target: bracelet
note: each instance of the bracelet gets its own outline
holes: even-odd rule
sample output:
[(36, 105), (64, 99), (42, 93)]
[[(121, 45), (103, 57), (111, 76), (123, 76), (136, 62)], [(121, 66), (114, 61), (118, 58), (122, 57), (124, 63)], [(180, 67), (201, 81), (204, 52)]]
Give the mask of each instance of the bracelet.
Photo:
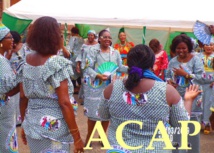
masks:
[(77, 128), (76, 129), (72, 129), (69, 131), (75, 131), (79, 129)]
[(76, 134), (79, 133), (78, 129), (77, 132), (73, 133), (70, 134), (74, 135)]
[(74, 142), (75, 144), (81, 141), (82, 140), (81, 137), (78, 141)]

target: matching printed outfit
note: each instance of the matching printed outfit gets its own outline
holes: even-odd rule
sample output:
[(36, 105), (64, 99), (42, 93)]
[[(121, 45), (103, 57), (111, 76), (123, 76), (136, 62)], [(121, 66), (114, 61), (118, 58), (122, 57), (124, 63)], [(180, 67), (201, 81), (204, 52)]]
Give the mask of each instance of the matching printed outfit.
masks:
[(9, 60), (4, 57), (5, 56), (0, 55), (0, 152), (3, 153), (18, 153), (18, 142), (16, 130), (16, 103), (18, 102), (12, 101), (11, 102), (10, 97), (6, 97), (6, 95), (5, 94), (17, 86), (18, 82), (15, 73), (11, 67), (10, 64)]
[(28, 143), (32, 152), (34, 153), (45, 152), (51, 152), (56, 151), (65, 153), (69, 153), (70, 149), (69, 144), (74, 142), (63, 116), (61, 109), (58, 103), (58, 97), (55, 91), (56, 88), (60, 86), (60, 82), (67, 79), (70, 98), (71, 103), (74, 103), (73, 90), (73, 85), (71, 79), (70, 79), (73, 75), (72, 62), (62, 57), (56, 55), (50, 57), (45, 63), (44, 65), (38, 66), (32, 66), (27, 63), (23, 64), (18, 71), (21, 76), (21, 82), (23, 83), (23, 87), (25, 95), (28, 99), (28, 106), (26, 112), (25, 118), (22, 124), (26, 135)]
[(100, 120), (104, 120), (99, 117), (98, 108), (101, 98), (101, 96), (102, 92), (105, 88), (110, 82), (110, 80), (104, 81), (99, 80), (101, 79), (96, 79), (97, 74), (98, 74), (97, 70), (98, 66), (104, 63), (105, 62), (113, 62), (119, 67), (117, 71), (125, 73), (127, 73), (127, 67), (123, 65), (122, 64), (121, 56), (120, 55), (118, 51), (113, 49), (114, 48), (110, 47), (110, 51), (107, 53), (102, 52), (100, 48), (100, 44), (99, 46), (91, 47), (90, 49), (87, 53), (85, 65), (86, 65), (86, 67), (84, 71), (84, 77), (83, 75), (84, 83), (84, 111), (86, 116), (91, 120), (95, 121)]

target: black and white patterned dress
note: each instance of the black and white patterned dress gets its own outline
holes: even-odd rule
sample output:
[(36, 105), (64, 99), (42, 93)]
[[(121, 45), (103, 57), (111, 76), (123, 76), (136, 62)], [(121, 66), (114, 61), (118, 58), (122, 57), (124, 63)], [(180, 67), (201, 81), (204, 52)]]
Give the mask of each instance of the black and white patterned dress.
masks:
[[(72, 77), (73, 73), (72, 66), (72, 62), (62, 57), (58, 56), (53, 56), (48, 59), (44, 65), (38, 66), (32, 66), (26, 63), (22, 65), (18, 73), (22, 75), (22, 79), (25, 96), (29, 99), (27, 108), (25, 118), (22, 124), (29, 141), (34, 147), (30, 146), (32, 152), (39, 152), (42, 150), (50, 151), (55, 146), (59, 145), (72, 143), (73, 139), (68, 129), (67, 124), (64, 119), (61, 109), (58, 103), (58, 97), (55, 91), (56, 88), (60, 86), (60, 82), (66, 79), (68, 80), (68, 86), (70, 98), (71, 102), (74, 101), (73, 92), (73, 85), (70, 78)], [(32, 144), (42, 142), (44, 139), (43, 145), (38, 148)], [(55, 142), (60, 142), (60, 144), (56, 144)], [(38, 140), (42, 140), (38, 142)], [(53, 143), (57, 145), (53, 145)]]
[(179, 126), (178, 121), (189, 120), (188, 114), (181, 99), (178, 104), (174, 105), (171, 108), (168, 104), (166, 100), (166, 82), (161, 82), (155, 81), (154, 86), (147, 92), (143, 94), (142, 98), (137, 98), (137, 95), (127, 90), (126, 89), (122, 80), (118, 80), (114, 82), (113, 89), (110, 99), (106, 100), (103, 95), (99, 107), (99, 114), (101, 118), (106, 119), (110, 119), (110, 125), (108, 131), (108, 138), (111, 145), (113, 146), (124, 147), (119, 145), (116, 137), (116, 133), (118, 126), (127, 121), (138, 121), (143, 123), (142, 130), (138, 124), (128, 124), (124, 127), (122, 135), (124, 142), (129, 146), (144, 146), (138, 150), (126, 151), (132, 153), (142, 153), (146, 152), (153, 153), (167, 153), (172, 151), (170, 150), (164, 150), (165, 145), (163, 141), (157, 141), (153, 142), (154, 150), (148, 150), (146, 149), (151, 141), (157, 125), (159, 121), (162, 121), (167, 130), (171, 125), (172, 127)]

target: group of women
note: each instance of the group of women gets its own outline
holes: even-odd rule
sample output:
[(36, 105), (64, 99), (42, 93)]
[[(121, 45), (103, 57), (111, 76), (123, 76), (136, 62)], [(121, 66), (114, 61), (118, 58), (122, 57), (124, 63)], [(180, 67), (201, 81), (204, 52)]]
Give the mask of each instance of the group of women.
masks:
[[(192, 105), (199, 106), (192, 102), (201, 92), (197, 85), (191, 85), (191, 81), (197, 81), (199, 74), (203, 70), (197, 57), (191, 54), (192, 49), (186, 36), (179, 36), (173, 40), (171, 49), (176, 52), (178, 56), (169, 64), (168, 84), (152, 73), (152, 69), (155, 61), (155, 55), (151, 49), (145, 45), (137, 45), (131, 48), (127, 55), (127, 66), (123, 65), (121, 57), (119, 52), (111, 47), (112, 43), (111, 33), (107, 30), (100, 31), (98, 37), (98, 43), (94, 40), (96, 36), (95, 31), (91, 30), (88, 33), (88, 40), (83, 45), (80, 53), (75, 57), (75, 61), (68, 60), (65, 58), (57, 55), (61, 48), (65, 49), (63, 45), (60, 28), (56, 20), (51, 17), (41, 17), (34, 22), (29, 30), (26, 42), (28, 46), (32, 51), (23, 58), (14, 73), (8, 61), (4, 56), (13, 47), (13, 39), (8, 28), (3, 25), (0, 28), (0, 35), (1, 71), (0, 76), (1, 80), (0, 85), (1, 97), (0, 114), (1, 112), (0, 124), (1, 135), (0, 152), (8, 153), (12, 149), (18, 152), (17, 138), (15, 127), (13, 104), (8, 97), (20, 92), (20, 109), (22, 124), (22, 138), (25, 144), (28, 144), (32, 153), (45, 152), (57, 152), (70, 153), (70, 144), (74, 142), (74, 153), (83, 153), (84, 142), (82, 141), (78, 127), (75, 120), (74, 106), (75, 100), (73, 96), (73, 85), (72, 80), (75, 76), (73, 69), (75, 64), (76, 72), (81, 72), (83, 77), (84, 103), (84, 112), (88, 119), (88, 133), (85, 142), (87, 144), (90, 136), (95, 125), (96, 121), (101, 121), (104, 131), (108, 131), (108, 138), (111, 145), (119, 145), (117, 141), (115, 132), (118, 126), (125, 121), (130, 120), (135, 120), (142, 121), (144, 125), (143, 131), (138, 125), (132, 124), (126, 126), (124, 130), (123, 137), (125, 143), (130, 146), (147, 146), (153, 135), (155, 128), (159, 121), (163, 121), (164, 125), (179, 126), (178, 121), (183, 120), (188, 120), (191, 114)], [(108, 74), (98, 72), (100, 64), (113, 63), (117, 66), (116, 71), (129, 74), (127, 80), (123, 80), (117, 79), (114, 83)], [(156, 142), (154, 152), (171, 152), (164, 149), (164, 142)], [(143, 147), (133, 151), (135, 152), (145, 152), (147, 148)], [(185, 87), (182, 83), (182, 76), (185, 80)], [(181, 84), (177, 83), (176, 79), (180, 79)], [(110, 125), (108, 129), (109, 121)]]

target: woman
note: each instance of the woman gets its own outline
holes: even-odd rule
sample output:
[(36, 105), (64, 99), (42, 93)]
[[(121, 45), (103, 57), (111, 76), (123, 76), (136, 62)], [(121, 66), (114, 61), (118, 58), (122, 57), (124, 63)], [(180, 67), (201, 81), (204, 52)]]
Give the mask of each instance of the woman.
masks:
[[(173, 40), (170, 48), (172, 52), (176, 53), (177, 56), (170, 60), (168, 67), (166, 76), (166, 80), (168, 80), (168, 83), (174, 86), (182, 97), (184, 97), (184, 95), (186, 88), (190, 86), (192, 83), (199, 84), (202, 76), (202, 74), (204, 71), (203, 63), (202, 62), (196, 55), (192, 54), (193, 47), (191, 39), (187, 35), (183, 34), (176, 36)], [(199, 95), (194, 102), (192, 106), (192, 113), (191, 120), (194, 120), (199, 121), (198, 116), (198, 114), (201, 114), (202, 110), (201, 105), (202, 99), (202, 95)], [(199, 153), (200, 151), (200, 133), (196, 136), (191, 138), (189, 136), (189, 141), (191, 144), (193, 149), (191, 151), (194, 153)], [(180, 139), (178, 135), (173, 139)], [(190, 128), (190, 132), (194, 131), (193, 130), (191, 126)], [(176, 140), (179, 141), (181, 140)]]
[(16, 71), (17, 68), (20, 62), (20, 61), (24, 59), (26, 55), (30, 53), (30, 50), (26, 44), (27, 43), (22, 43), (21, 41), (21, 37), (19, 33), (15, 31), (11, 31), (11, 35), (12, 35), (14, 40), (13, 45), (13, 49), (11, 50), (12, 52), (12, 57), (10, 59), (11, 64), (12, 68)]
[[(116, 130), (119, 125), (124, 122), (129, 120), (133, 120), (143, 122), (143, 130), (139, 128), (139, 125), (133, 124), (126, 125), (126, 126), (123, 130), (123, 141), (129, 146), (144, 146), (137, 150), (133, 150), (133, 152), (138, 153), (147, 152), (146, 147), (148, 146), (153, 135), (156, 127), (159, 121), (163, 122), (166, 128), (178, 126), (179, 125), (178, 121), (184, 121), (189, 119), (189, 115), (191, 112), (191, 106), (193, 100), (199, 92), (195, 86), (193, 87), (195, 92), (187, 90), (184, 104), (178, 92), (170, 85), (168, 85), (155, 75), (151, 71), (155, 61), (155, 55), (149, 47), (145, 45), (138, 45), (131, 49), (127, 56), (127, 63), (129, 68), (127, 80), (118, 80), (108, 86), (104, 91), (102, 96), (102, 100), (100, 104), (99, 111), (100, 117), (104, 119), (110, 119), (110, 126), (108, 130), (108, 136), (110, 144), (114, 146), (118, 146), (117, 149), (124, 146), (119, 146), (116, 137)], [(160, 141), (152, 144), (155, 149), (151, 152), (170, 152), (170, 150), (164, 150), (165, 144)], [(131, 150), (126, 152), (132, 152)]]
[(22, 138), (25, 144), (28, 142), (31, 152), (61, 152), (70, 153), (70, 143), (74, 143), (75, 148), (74, 153), (83, 153), (83, 143), (80, 137), (80, 134), (75, 119), (74, 111), (71, 104), (74, 102), (72, 81), (70, 79), (73, 74), (72, 63), (63, 57), (57, 55), (58, 50), (63, 47), (63, 41), (61, 41), (61, 31), (56, 19), (49, 17), (42, 17), (37, 19), (31, 27), (26, 41), (30, 49), (34, 50), (36, 52), (31, 53), (26, 56), (25, 62), (17, 72), (22, 75), (21, 82), (22, 80), (20, 91), (21, 98), (20, 107), (23, 128), (22, 133)]
[[(96, 40), (96, 32), (93, 30), (89, 30), (87, 34), (88, 38), (86, 42), (82, 45), (81, 52), (77, 57), (76, 60), (77, 63), (76, 70), (79, 74), (80, 73), (85, 69), (85, 66), (87, 62), (87, 53), (89, 49), (89, 48), (98, 46), (98, 42)], [(80, 91), (78, 97), (79, 99), (83, 99), (84, 100), (84, 87), (85, 85), (83, 84), (80, 89)], [(84, 103), (84, 101), (80, 104), (83, 105)]]
[(17, 153), (18, 151), (18, 143), (16, 129), (16, 105), (14, 101), (10, 101), (9, 95), (10, 96), (12, 96), (19, 92), (19, 86), (17, 86), (17, 81), (16, 76), (10, 65), (10, 63), (7, 58), (3, 57), (8, 51), (12, 49), (13, 45), (13, 38), (11, 34), (9, 29), (1, 23), (0, 24), (0, 63), (1, 61), (0, 68), (0, 80), (1, 78), (0, 85), (0, 136), (0, 152), (3, 153), (10, 153), (12, 152)]
[[(10, 59), (9, 58), (11, 66), (15, 73), (16, 73), (16, 71), (20, 63), (24, 59), (26, 55), (30, 53), (30, 51), (26, 44), (21, 42), (21, 37), (18, 32), (14, 31), (12, 31), (10, 32), (13, 37), (14, 41), (13, 42), (13, 49), (11, 50), (12, 52)], [(16, 115), (17, 121), (16, 125), (20, 125), (21, 123), (21, 119), (19, 107), (20, 95), (18, 92), (17, 94), (12, 97), (11, 96), (11, 100), (13, 100), (15, 102), (16, 106)]]
[(155, 75), (159, 77), (163, 80), (165, 80), (165, 78), (164, 73), (168, 66), (168, 58), (166, 53), (162, 48), (159, 41), (157, 39), (153, 39), (149, 42), (149, 46), (153, 51), (155, 55), (155, 61), (153, 69)]
[(81, 85), (81, 78), (79, 74), (77, 73), (76, 72), (76, 65), (77, 67), (76, 59), (79, 54), (80, 54), (82, 45), (83, 45), (84, 41), (82, 37), (80, 37), (79, 33), (79, 29), (75, 27), (74, 26), (71, 30), (71, 36), (72, 36), (69, 41), (68, 45), (68, 49), (72, 51), (71, 54), (70, 58), (73, 63), (73, 68), (75, 73), (75, 77), (74, 80), (72, 80), (74, 87), (74, 93), (77, 94), (78, 94), (79, 90), (76, 85), (76, 81), (77, 79), (78, 85)]
[(120, 42), (115, 44), (114, 47), (114, 48), (120, 52), (122, 60), (124, 65), (127, 65), (127, 54), (132, 47), (134, 47), (134, 43), (132, 42), (128, 42), (126, 38), (126, 34), (124, 30), (124, 28), (122, 28), (122, 31), (121, 29), (118, 35), (118, 39), (119, 37)]
[(204, 133), (205, 134), (209, 134), (211, 131), (211, 127), (210, 123), (209, 118), (211, 115), (211, 113), (210, 108), (213, 101), (213, 100), (210, 96), (213, 92), (214, 78), (213, 79), (214, 73), (213, 65), (214, 59), (213, 47), (210, 45), (212, 44), (208, 45), (204, 44), (203, 47), (204, 52), (199, 53), (198, 56), (201, 60), (203, 63), (204, 67), (204, 71), (205, 71), (202, 76), (201, 82), (203, 89), (203, 94), (202, 99), (203, 103), (203, 110), (202, 123), (202, 127), (201, 127)]
[(84, 73), (84, 82), (86, 86), (85, 85), (84, 92), (84, 110), (85, 114), (88, 118), (88, 131), (85, 144), (86, 143), (87, 144), (90, 136), (95, 125), (96, 121), (102, 121), (102, 124), (105, 131), (107, 130), (108, 124), (108, 120), (102, 120), (99, 116), (98, 112), (97, 111), (99, 104), (100, 100), (100, 96), (102, 92), (106, 85), (109, 78), (107, 75), (101, 74), (97, 72), (97, 68), (102, 64), (107, 62), (111, 62), (115, 63), (118, 67), (118, 71), (123, 72), (127, 72), (127, 67), (121, 64), (121, 58), (119, 52), (111, 47), (112, 40), (110, 32), (106, 30), (103, 30), (99, 32), (98, 41), (100, 45), (97, 47), (91, 47), (89, 51), (86, 53), (88, 54), (87, 59), (88, 63), (86, 64), (86, 68), (83, 73)]

